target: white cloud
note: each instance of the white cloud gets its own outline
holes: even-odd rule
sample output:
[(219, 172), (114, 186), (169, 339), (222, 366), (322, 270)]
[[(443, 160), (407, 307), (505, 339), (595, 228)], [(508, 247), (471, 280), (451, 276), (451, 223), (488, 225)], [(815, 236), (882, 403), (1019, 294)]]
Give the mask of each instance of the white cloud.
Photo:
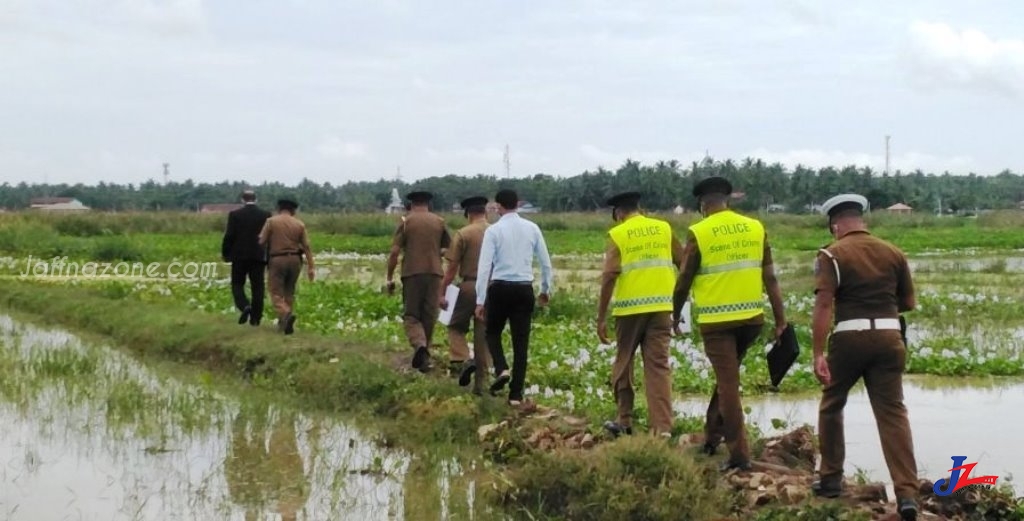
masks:
[(954, 86), (991, 90), (1010, 95), (1024, 94), (1024, 39), (995, 39), (976, 29), (956, 30), (948, 24), (916, 21), (910, 25), (911, 46), (910, 55), (913, 71), (921, 83), (928, 84), (933, 87)]
[(618, 152), (606, 150), (591, 144), (584, 144), (579, 147), (580, 153), (586, 161), (591, 162), (596, 166), (612, 169), (618, 168), (628, 159), (646, 164), (650, 164), (659, 161), (668, 161), (674, 159), (684, 163), (692, 161), (698, 161), (706, 156), (704, 152), (694, 152), (674, 153), (661, 150), (634, 150), (626, 152)]
[(328, 158), (342, 158), (349, 159), (366, 157), (369, 153), (369, 147), (365, 143), (354, 141), (347, 141), (335, 136), (330, 136), (323, 140), (316, 148), (317, 152), (321, 155)]
[[(759, 148), (747, 153), (745, 157), (759, 158), (768, 163), (779, 163), (791, 169), (799, 165), (815, 169), (829, 167), (840, 169), (847, 166), (868, 167), (880, 174), (885, 170), (885, 154), (874, 154), (862, 152), (852, 152), (834, 149), (796, 149), (784, 151), (774, 151), (763, 148)], [(946, 171), (956, 174), (976, 173), (980, 175), (989, 172), (977, 172), (978, 162), (970, 156), (961, 155), (951, 156), (939, 156), (912, 151), (890, 156), (890, 173), (898, 171), (909, 172), (919, 169), (926, 173), (939, 174)]]

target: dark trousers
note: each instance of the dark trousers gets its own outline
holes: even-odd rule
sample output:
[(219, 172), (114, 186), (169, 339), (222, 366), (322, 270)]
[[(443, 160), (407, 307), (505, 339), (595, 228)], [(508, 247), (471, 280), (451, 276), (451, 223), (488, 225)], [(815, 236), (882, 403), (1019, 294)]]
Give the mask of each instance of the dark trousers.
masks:
[(495, 376), (509, 369), (501, 342), (501, 336), (506, 324), (509, 323), (513, 352), (513, 363), (509, 393), (509, 400), (522, 400), (528, 356), (528, 348), (532, 314), (535, 307), (535, 296), (532, 283), (516, 283), (497, 281), (489, 287), (486, 302), (486, 335), (488, 347), (494, 364)]
[(819, 409), (819, 420), (818, 424), (821, 458), (819, 473), (823, 480), (841, 480), (845, 461), (844, 410), (849, 392), (859, 379), (863, 379), (880, 437), (882, 451), (891, 476), (897, 497), (912, 499), (918, 496), (918, 477), (911, 430), (904, 400), (902, 377), (905, 368), (906, 352), (899, 330), (871, 330), (834, 333), (830, 338), (827, 360), (832, 380), (824, 389)]
[(705, 431), (705, 443), (716, 446), (724, 440), (729, 450), (729, 463), (740, 464), (750, 462), (750, 451), (746, 435), (743, 409), (739, 393), (740, 378), (739, 367), (751, 344), (759, 337), (763, 325), (745, 325), (726, 330), (702, 333), (706, 353), (714, 370), (716, 378), (716, 386), (711, 398), (707, 412)]
[[(251, 308), (251, 316), (258, 320), (262, 318), (264, 304), (265, 282), (265, 264), (257, 259), (252, 261), (233, 261), (231, 267), (231, 289), (236, 308), (241, 311), (247, 307)], [(251, 289), (251, 300), (246, 296), (245, 285), (248, 279)]]

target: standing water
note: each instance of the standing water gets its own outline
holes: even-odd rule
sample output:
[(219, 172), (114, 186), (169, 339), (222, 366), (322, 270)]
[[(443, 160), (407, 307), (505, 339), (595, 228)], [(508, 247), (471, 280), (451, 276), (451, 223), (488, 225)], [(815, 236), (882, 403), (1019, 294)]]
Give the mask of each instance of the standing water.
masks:
[(464, 519), (472, 508), (473, 482), (451, 461), (423, 462), (396, 450), (386, 450), (335, 419), (306, 416), (267, 406), (228, 399), (205, 389), (162, 378), (117, 351), (84, 343), (66, 332), (32, 327), (0, 314), (0, 468), (0, 520), (91, 519), (118, 520), (236, 519), (331, 520), (421, 519), (420, 513), (431, 513), (435, 520), (456, 512)]

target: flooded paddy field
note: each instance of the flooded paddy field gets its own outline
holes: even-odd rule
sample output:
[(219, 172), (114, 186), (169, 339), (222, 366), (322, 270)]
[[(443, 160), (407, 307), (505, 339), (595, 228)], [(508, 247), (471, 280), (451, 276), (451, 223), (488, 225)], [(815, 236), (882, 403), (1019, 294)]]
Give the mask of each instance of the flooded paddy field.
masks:
[(415, 455), (380, 444), (337, 418), (296, 413), (273, 405), (230, 398), (204, 388), (164, 378), (117, 351), (85, 342), (64, 330), (35, 327), (0, 314), (0, 470), (0, 520), (93, 519), (116, 520), (157, 519), (278, 519), (289, 520), (348, 519), (355, 520), (467, 518), (474, 509), (479, 519), (499, 519), (484, 508), (474, 508), (474, 470), (461, 468), (457, 460), (435, 455)]

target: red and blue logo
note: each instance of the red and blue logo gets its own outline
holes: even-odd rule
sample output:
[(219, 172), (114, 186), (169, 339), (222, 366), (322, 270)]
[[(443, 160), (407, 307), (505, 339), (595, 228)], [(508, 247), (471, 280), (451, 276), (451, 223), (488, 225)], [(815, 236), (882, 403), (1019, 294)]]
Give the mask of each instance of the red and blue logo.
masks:
[(933, 486), (933, 490), (936, 495), (943, 496), (948, 496), (967, 486), (980, 485), (994, 486), (999, 476), (991, 475), (975, 477), (969, 477), (978, 462), (964, 463), (967, 458), (966, 456), (952, 456), (953, 467), (948, 471), (952, 473), (948, 479), (944, 478), (935, 482)]

